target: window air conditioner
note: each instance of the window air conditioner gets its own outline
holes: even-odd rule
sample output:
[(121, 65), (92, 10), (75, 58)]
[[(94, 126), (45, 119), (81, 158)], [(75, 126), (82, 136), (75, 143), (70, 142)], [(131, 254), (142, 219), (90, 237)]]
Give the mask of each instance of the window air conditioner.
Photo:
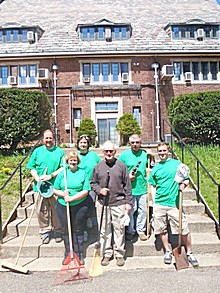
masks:
[(204, 36), (204, 29), (201, 28), (197, 30), (197, 34), (195, 35), (197, 35), (197, 39), (205, 37)]
[(162, 79), (172, 79), (174, 75), (174, 69), (173, 65), (164, 65), (162, 68)]
[(15, 76), (9, 76), (9, 84), (12, 85), (16, 85), (17, 83), (17, 77)]
[(187, 82), (191, 82), (192, 78), (192, 72), (185, 72), (185, 81)]
[(34, 32), (32, 31), (28, 31), (27, 34), (27, 40), (30, 42), (34, 42)]
[(90, 77), (83, 77), (83, 82), (85, 83), (89, 83), (90, 81)]
[(106, 28), (105, 31), (105, 37), (106, 39), (110, 39), (111, 37), (111, 29), (110, 28)]
[(80, 126), (81, 120), (82, 119), (74, 119), (74, 126), (75, 128)]
[(49, 78), (49, 70), (44, 68), (40, 68), (38, 71), (38, 79), (41, 80), (48, 80)]
[(129, 73), (122, 73), (122, 82), (128, 82), (129, 80)]

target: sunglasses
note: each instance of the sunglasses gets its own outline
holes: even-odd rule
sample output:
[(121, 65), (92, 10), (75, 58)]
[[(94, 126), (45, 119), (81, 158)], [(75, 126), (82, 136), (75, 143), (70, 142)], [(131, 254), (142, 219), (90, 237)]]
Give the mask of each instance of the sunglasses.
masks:
[(107, 152), (113, 153), (115, 151), (113, 150), (104, 150), (104, 152), (109, 153)]
[(86, 138), (84, 139), (89, 140), (89, 137), (86, 135), (82, 135), (78, 138), (82, 139), (80, 138)]
[(136, 144), (134, 143), (138, 144), (142, 142), (139, 141), (132, 141), (134, 142), (130, 142), (130, 144)]

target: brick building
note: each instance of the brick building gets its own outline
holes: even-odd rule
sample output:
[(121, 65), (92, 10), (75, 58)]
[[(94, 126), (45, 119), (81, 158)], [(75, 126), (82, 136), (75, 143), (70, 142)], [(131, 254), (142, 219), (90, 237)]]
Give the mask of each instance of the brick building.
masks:
[(5, 0), (0, 5), (0, 87), (8, 88), (13, 87), (24, 89), (38, 89), (47, 93), (52, 102), (55, 124), (60, 142), (70, 143), (75, 142), (77, 135), (77, 129), (82, 118), (89, 117), (95, 122), (98, 133), (97, 141), (101, 144), (109, 138), (117, 144), (120, 140), (115, 128), (118, 119), (126, 112), (133, 114), (141, 125), (143, 141), (149, 142), (159, 140), (162, 129), (162, 121), (167, 118), (167, 107), (172, 97), (184, 93), (219, 89), (220, 79), (220, 7), (215, 0), (202, 0), (197, 2), (190, 0), (142, 0), (136, 1), (126, 0), (90, 0), (86, 1), (78, 0), (37, 0), (33, 1), (21, 0)]

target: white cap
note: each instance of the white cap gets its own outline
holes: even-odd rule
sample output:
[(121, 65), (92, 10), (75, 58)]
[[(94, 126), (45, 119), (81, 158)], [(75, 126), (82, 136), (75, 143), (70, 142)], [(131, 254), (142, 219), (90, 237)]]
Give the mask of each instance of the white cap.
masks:
[(182, 163), (178, 166), (174, 180), (179, 183), (183, 182), (190, 173), (190, 169), (184, 164)]

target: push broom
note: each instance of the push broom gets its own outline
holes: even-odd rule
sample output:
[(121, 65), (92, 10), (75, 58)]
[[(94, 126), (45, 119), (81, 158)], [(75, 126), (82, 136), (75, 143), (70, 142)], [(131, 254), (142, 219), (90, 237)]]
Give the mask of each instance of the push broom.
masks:
[[(26, 268), (22, 266), (18, 265), (18, 263), (22, 248), (23, 248), (24, 240), (25, 242), (26, 237), (31, 221), (33, 214), (35, 210), (36, 204), (38, 200), (38, 198), (40, 194), (40, 192), (38, 192), (36, 197), (35, 202), (30, 215), (26, 228), (21, 242), (18, 253), (16, 259), (15, 264), (12, 264), (8, 262), (4, 262), (2, 263), (2, 267), (8, 269), (13, 272), (23, 273), (24, 274), (28, 274), (29, 270)], [(43, 174), (46, 174), (48, 168), (47, 166)]]

